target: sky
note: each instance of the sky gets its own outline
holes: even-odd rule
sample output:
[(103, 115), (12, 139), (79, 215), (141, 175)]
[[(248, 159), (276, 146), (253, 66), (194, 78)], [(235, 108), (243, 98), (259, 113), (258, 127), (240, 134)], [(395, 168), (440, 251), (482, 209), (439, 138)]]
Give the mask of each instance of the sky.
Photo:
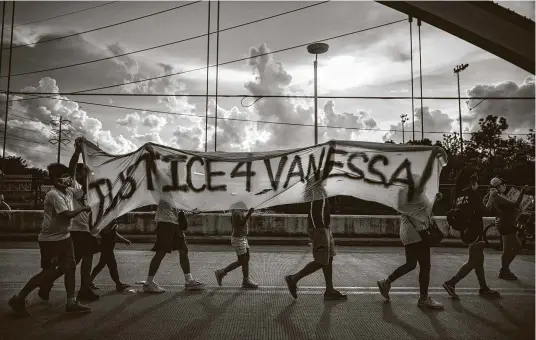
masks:
[[(97, 143), (105, 151), (115, 154), (131, 152), (149, 141), (181, 149), (205, 151), (207, 73), (208, 2), (175, 2), (23, 2), (16, 4), (10, 91), (64, 93), (113, 86), (105, 89), (87, 92), (100, 95), (75, 95), (13, 102), (8, 120), (7, 155), (21, 155), (37, 167), (55, 161), (55, 147), (48, 142), (54, 135), (55, 126), (49, 123), (61, 116), (70, 121), (71, 140), (81, 135)], [(226, 63), (218, 68), (218, 94), (236, 97), (218, 98), (217, 151), (262, 151), (297, 148), (314, 144), (314, 127), (287, 124), (313, 124), (314, 100), (306, 98), (263, 98), (257, 101), (239, 96), (313, 96), (313, 55), (308, 54), (306, 47), (289, 48), (323, 39), (382, 25), (377, 28), (327, 41), (330, 51), (318, 56), (318, 96), (411, 96), (411, 80), (409, 24), (405, 15), (375, 2), (357, 1), (305, 2), (221, 1), (220, 6), (220, 30), (308, 6), (302, 10), (219, 33), (218, 56), (216, 34), (210, 37), (210, 64)], [(470, 67), (461, 73), (461, 96), (534, 96), (534, 75), (450, 34), (423, 23), (421, 30), (423, 96), (457, 97), (457, 80), (452, 70), (457, 64), (468, 63)], [(319, 126), (319, 137), (319, 143), (334, 139), (382, 142), (387, 140), (402, 141), (401, 113), (411, 118), (404, 125), (406, 141), (412, 137), (411, 99), (318, 98)], [(491, 114), (507, 117), (509, 125), (508, 133), (522, 134), (534, 127), (534, 100), (470, 100), (468, 104), (462, 102), (463, 130), (469, 132), (478, 128), (478, 118)], [(423, 105), (424, 136), (433, 140), (441, 140), (443, 134), (459, 130), (457, 100), (426, 100)], [(7, 89), (11, 11), (9, 2), (6, 12), (0, 88)], [(418, 29), (413, 23), (414, 96), (420, 96)], [(500, 4), (534, 20), (534, 1), (508, 1)], [(414, 99), (416, 139), (421, 137), (421, 118), (420, 99)], [(214, 151), (215, 118), (208, 118), (208, 151)], [(216, 70), (209, 68), (208, 94), (216, 94)], [(115, 56), (196, 36), (201, 37), (125, 56)], [(78, 33), (160, 12), (166, 12), (142, 19), (82, 34)], [(211, 33), (217, 30), (217, 2), (211, 2)], [(62, 146), (62, 161), (67, 162), (73, 150), (73, 142)], [(209, 116), (214, 117), (216, 104), (213, 96), (208, 101)], [(77, 66), (35, 73), (31, 72), (103, 59)], [(143, 82), (129, 83), (157, 76), (162, 78)], [(170, 74), (195, 69), (188, 73), (165, 77)], [(66, 14), (95, 6), (99, 7), (72, 14)], [(11, 99), (22, 98), (12, 94)]]

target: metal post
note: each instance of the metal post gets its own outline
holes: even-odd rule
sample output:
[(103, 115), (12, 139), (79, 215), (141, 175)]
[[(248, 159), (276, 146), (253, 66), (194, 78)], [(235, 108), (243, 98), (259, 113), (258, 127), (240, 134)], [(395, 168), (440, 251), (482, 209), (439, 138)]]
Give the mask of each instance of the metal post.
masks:
[[(5, 119), (4, 117), (5, 123), (4, 130), (3, 149), (2, 158), (3, 156), (2, 165), (2, 172), (5, 172), (5, 155), (7, 139), (7, 127), (8, 121), (9, 107), (10, 81), (11, 71), (12, 57), (13, 35), (14, 28), (15, 8), (15, 1), (13, 1), (12, 14), (11, 32), (10, 43), (10, 52), (8, 68), (8, 77), (6, 94), (6, 98)], [(4, 52), (0, 50), (0, 53)], [(3, 35), (2, 38), (3, 41)]]
[(422, 61), (421, 40), (421, 21), (419, 18), (417, 21), (418, 28), (419, 48), (419, 56), (420, 78), (420, 90), (421, 96), (420, 100), (421, 108), (421, 140), (424, 140), (424, 123), (423, 116), (424, 118), (423, 111), (423, 90), (422, 69)]
[(209, 151), (208, 150), (208, 121), (209, 91), (209, 74), (210, 52), (210, 29), (211, 7), (211, 3), (212, 2), (208, 1), (208, 22), (207, 45), (207, 65), (206, 94), (206, 109), (205, 132), (205, 152)]
[(469, 65), (470, 64), (460, 64), (462, 65), (457, 65), (454, 69), (454, 73), (456, 73), (457, 77), (458, 91), (459, 111), (459, 120), (460, 140), (460, 148), (462, 154), (463, 152), (463, 143), (462, 126), (461, 105), (460, 83), (460, 75), (459, 77), (460, 72), (466, 69)]
[(62, 133), (62, 128), (63, 118), (64, 117), (60, 116), (59, 125), (58, 146), (58, 151), (57, 158), (57, 162), (60, 163), (61, 151)]
[(412, 112), (411, 116), (412, 118), (412, 122), (413, 140), (415, 140), (415, 125), (414, 114), (415, 116), (414, 107), (414, 92), (413, 61), (413, 57), (412, 36), (412, 16), (409, 16), (410, 30), (410, 55), (411, 75), (411, 93), (412, 101), (411, 99), (412, 105)]
[(217, 12), (217, 21), (216, 44), (216, 78), (215, 83), (216, 81), (215, 98), (215, 118), (214, 147), (214, 151), (217, 151), (217, 130), (218, 108), (218, 80), (219, 74), (218, 76), (219, 68), (219, 41), (220, 19), (220, 1), (218, 1)]
[(401, 117), (402, 126), (403, 140), (403, 144), (405, 144), (405, 129), (404, 125), (407, 120), (408, 120), (407, 115), (408, 114), (403, 114), (399, 117)]
[(315, 112), (314, 121), (314, 137), (315, 145), (319, 144), (318, 143), (318, 108), (317, 87), (317, 55), (315, 55), (314, 68), (314, 108)]
[(462, 125), (461, 106), (461, 102), (460, 83), (460, 79), (459, 72), (457, 72), (457, 81), (458, 89), (459, 109), (459, 122), (460, 142), (460, 148), (462, 154), (463, 152), (463, 142)]

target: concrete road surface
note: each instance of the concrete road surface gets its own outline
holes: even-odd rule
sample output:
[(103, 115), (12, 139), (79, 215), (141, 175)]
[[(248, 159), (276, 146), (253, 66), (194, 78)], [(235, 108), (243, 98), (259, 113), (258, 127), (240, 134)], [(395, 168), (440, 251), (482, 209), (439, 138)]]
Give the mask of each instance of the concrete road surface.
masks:
[[(323, 297), (323, 276), (321, 270), (301, 281), (296, 302), (289, 294), (283, 279), (284, 275), (297, 271), (311, 259), (310, 248), (305, 246), (252, 246), (250, 277), (261, 285), (257, 291), (240, 290), (241, 270), (237, 269), (224, 278), (223, 287), (217, 287), (213, 272), (235, 260), (236, 256), (229, 245), (190, 245), (190, 257), (193, 276), (209, 285), (203, 292), (184, 292), (184, 278), (179, 265), (177, 252), (166, 257), (154, 280), (168, 290), (160, 295), (116, 293), (106, 268), (96, 279), (101, 299), (91, 304), (94, 312), (81, 316), (63, 315), (65, 300), (62, 278), (57, 281), (48, 303), (40, 301), (35, 291), (28, 298), (30, 318), (14, 319), (6, 303), (39, 268), (39, 251), (35, 243), (0, 243), (0, 340), (47, 339), (75, 340), (127, 339), (235, 339), (240, 340), (289, 339), (397, 339), (534, 339), (534, 255), (520, 255), (510, 268), (519, 277), (518, 281), (504, 281), (497, 278), (501, 253), (486, 249), (486, 270), (489, 286), (500, 291), (503, 297), (493, 300), (479, 297), (476, 276), (472, 273), (456, 287), (462, 300), (453, 302), (441, 287), (442, 283), (453, 275), (467, 258), (467, 250), (452, 248), (434, 248), (432, 258), (431, 296), (444, 304), (444, 311), (421, 310), (416, 304), (418, 296), (418, 269), (394, 283), (389, 304), (378, 293), (376, 281), (383, 278), (404, 261), (403, 248), (339, 247), (334, 264), (334, 284), (350, 296), (347, 302), (324, 302)], [(135, 282), (145, 280), (151, 256), (150, 244), (135, 244), (130, 247), (118, 246), (116, 253), (122, 280), (141, 289)]]

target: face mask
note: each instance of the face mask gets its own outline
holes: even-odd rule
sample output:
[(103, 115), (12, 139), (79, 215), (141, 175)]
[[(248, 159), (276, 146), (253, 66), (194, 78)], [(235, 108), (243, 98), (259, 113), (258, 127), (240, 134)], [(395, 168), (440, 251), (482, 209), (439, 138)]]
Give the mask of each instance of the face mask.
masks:
[(62, 186), (67, 186), (65, 187), (71, 186), (72, 182), (72, 181), (71, 177), (60, 177), (58, 180), (58, 184)]

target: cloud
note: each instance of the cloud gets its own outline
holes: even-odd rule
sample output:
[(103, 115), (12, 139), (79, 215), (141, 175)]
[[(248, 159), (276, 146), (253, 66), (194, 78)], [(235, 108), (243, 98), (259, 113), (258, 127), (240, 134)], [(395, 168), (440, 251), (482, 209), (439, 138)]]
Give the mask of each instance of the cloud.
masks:
[(151, 142), (163, 145), (168, 145), (168, 143), (164, 142), (160, 136), (161, 135), (157, 132), (147, 132), (149, 133), (139, 134), (135, 134), (131, 136), (131, 138), (144, 144), (148, 142)]
[(127, 113), (124, 118), (117, 119), (116, 123), (130, 131), (136, 133), (140, 127), (144, 127), (157, 132), (161, 131), (163, 127), (167, 124), (168, 120), (166, 117), (160, 116), (153, 114), (147, 114), (147, 112), (143, 112), (140, 114), (136, 112), (131, 113)]
[[(423, 109), (423, 119), (421, 120), (421, 108), (415, 108), (415, 139), (420, 141), (421, 137), (422, 125), (421, 121), (424, 121), (424, 138), (434, 141), (443, 139), (443, 133), (447, 133), (452, 131), (455, 120), (451, 118), (440, 110), (436, 110), (430, 111), (430, 107), (424, 106)], [(403, 140), (402, 123), (400, 122), (395, 125), (390, 125), (391, 132), (388, 132), (382, 137), (383, 141), (393, 140), (396, 143), (401, 143)], [(410, 116), (409, 119), (404, 125), (404, 136), (406, 142), (413, 139), (413, 123)]]
[[(56, 120), (61, 116), (71, 122), (64, 128), (72, 133), (71, 139), (82, 136), (98, 144), (104, 150), (113, 154), (125, 153), (134, 150), (136, 146), (132, 142), (121, 135), (115, 137), (110, 130), (104, 130), (102, 122), (98, 119), (90, 116), (86, 111), (82, 109), (76, 101), (71, 100), (66, 97), (56, 96), (56, 98), (44, 98), (14, 102), (12, 108), (19, 116), (26, 117), (26, 119), (21, 118), (17, 121), (10, 121), (8, 132), (15, 127), (30, 130), (28, 136), (34, 141), (42, 141), (44, 145), (49, 145), (48, 140), (51, 136), (51, 131), (54, 127), (50, 125), (51, 120)], [(37, 86), (28, 86), (23, 89), (24, 92), (46, 92), (58, 93), (59, 89), (54, 78), (45, 77), (40, 80)], [(22, 149), (13, 148), (14, 151), (22, 155), (35, 164), (43, 165), (47, 162), (53, 161), (53, 156), (36, 156), (34, 152), (27, 152)], [(20, 136), (26, 136), (26, 130), (14, 129), (13, 132)], [(23, 142), (13, 140), (13, 144), (21, 146)], [(5, 95), (1, 94), (0, 99), (5, 100)], [(9, 99), (17, 99), (20, 97), (12, 96)], [(26, 143), (24, 147), (30, 145)], [(35, 148), (35, 143), (31, 146)]]
[[(358, 140), (358, 136), (362, 135), (364, 131), (377, 129), (378, 126), (375, 120), (367, 113), (363, 111), (358, 111), (357, 115), (346, 112), (335, 112), (335, 103), (331, 100), (326, 102), (323, 108), (323, 112), (321, 115), (321, 121), (323, 125), (342, 127), (337, 129), (327, 129), (323, 134), (323, 140), (338, 139)], [(346, 129), (343, 127), (351, 127), (356, 129)]]
[[(506, 118), (509, 126), (509, 131), (528, 132), (528, 128), (534, 128), (535, 120), (535, 104), (534, 100), (491, 100), (472, 99), (467, 101), (468, 108), (473, 108), (470, 115), (463, 117), (465, 123), (469, 123), (471, 131), (479, 129), (478, 118), (484, 118), (488, 115), (493, 115)], [(523, 83), (519, 85), (512, 81), (504, 81), (497, 84), (485, 85), (477, 85), (467, 91), (468, 97), (533, 97), (535, 93), (534, 76), (531, 75), (525, 79)]]

